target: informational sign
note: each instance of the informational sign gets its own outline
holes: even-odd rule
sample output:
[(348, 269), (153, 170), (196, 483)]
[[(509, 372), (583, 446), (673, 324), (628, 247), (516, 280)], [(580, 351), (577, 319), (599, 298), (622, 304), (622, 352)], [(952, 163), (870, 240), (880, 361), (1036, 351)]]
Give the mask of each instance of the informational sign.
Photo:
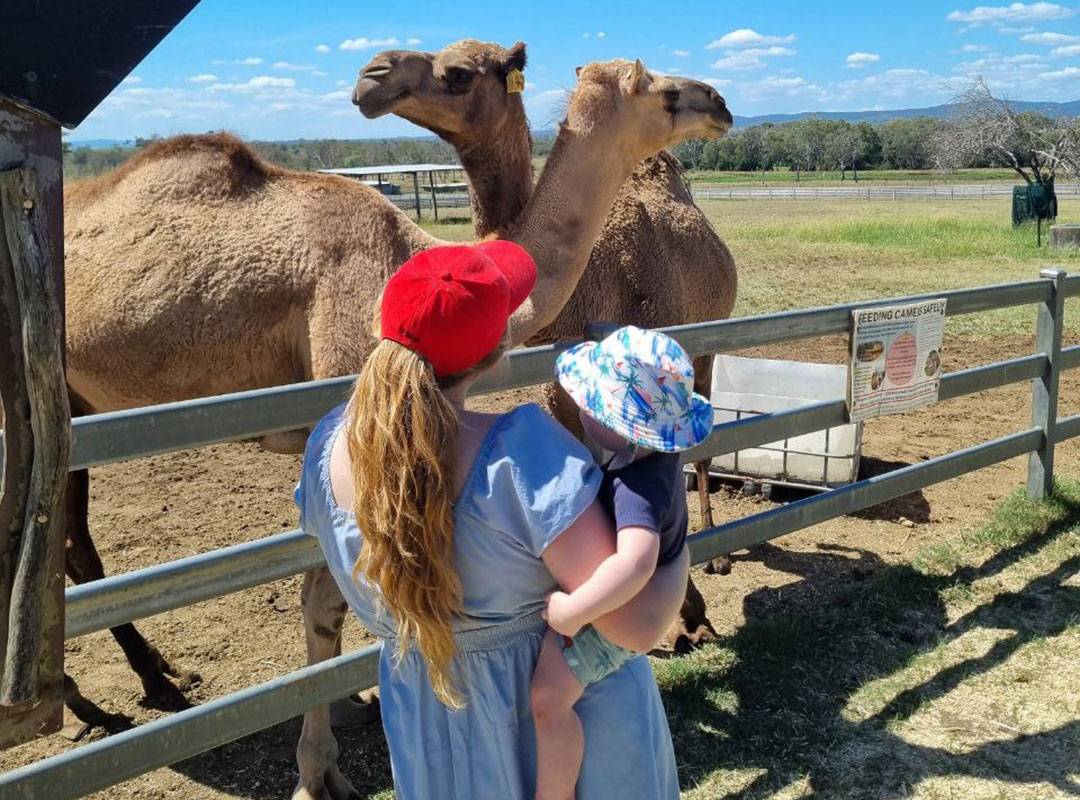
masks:
[(848, 393), (849, 421), (857, 422), (874, 417), (904, 412), (937, 402), (941, 375), (941, 349), (943, 337), (946, 302), (944, 298), (909, 305), (876, 307), (853, 311)]

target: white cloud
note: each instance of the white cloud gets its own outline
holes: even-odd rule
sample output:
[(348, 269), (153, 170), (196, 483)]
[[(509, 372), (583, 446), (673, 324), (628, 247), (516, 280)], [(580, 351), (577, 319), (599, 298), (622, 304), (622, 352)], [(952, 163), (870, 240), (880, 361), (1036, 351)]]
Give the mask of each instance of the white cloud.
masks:
[(1062, 34), (1051, 32), (1024, 34), (1020, 40), (1029, 43), (1053, 46), (1066, 45), (1080, 43), (1080, 36)]
[(271, 66), (276, 69), (291, 71), (309, 71), (314, 68), (310, 65), (301, 65), (285, 61), (278, 61)]
[(143, 79), (136, 75), (129, 75), (122, 80), (121, 84), (131, 85), (138, 84), (142, 83)]
[(948, 21), (966, 23), (970, 25), (997, 24), (1008, 22), (1022, 22), (1056, 20), (1071, 17), (1075, 12), (1071, 8), (1047, 2), (1037, 2), (1030, 4), (1015, 2), (1005, 6), (979, 6), (967, 11), (953, 11), (946, 16)]
[(320, 44), (315, 47), (316, 52), (324, 54), (328, 53), (332, 50), (328, 45), (324, 44)]
[(769, 76), (759, 81), (744, 84), (740, 87), (745, 96), (751, 99), (774, 97), (806, 98), (808, 100), (819, 101), (828, 96), (827, 92), (821, 87), (800, 76), (783, 77), (779, 76)]
[(720, 70), (741, 70), (760, 69), (768, 66), (764, 58), (771, 57), (791, 56), (797, 53), (792, 49), (776, 46), (765, 48), (753, 48), (742, 50), (727, 51), (724, 57), (714, 62), (712, 68)]
[(1080, 56), (1080, 44), (1074, 44), (1055, 48), (1051, 51), (1051, 55), (1055, 57), (1076, 57)]
[(964, 44), (961, 48), (951, 51), (954, 54), (966, 54), (986, 52), (990, 50), (989, 45), (981, 44)]
[(605, 39), (607, 34), (603, 31), (599, 31), (594, 33), (588, 32), (582, 33), (582, 38), (590, 38), (594, 36), (598, 39)]
[(267, 89), (291, 89), (295, 87), (295, 80), (291, 78), (285, 78), (266, 76), (258, 76), (244, 83), (218, 83), (207, 87), (207, 91), (216, 92), (228, 92), (244, 94)]
[(257, 57), (249, 57), (244, 59), (233, 62), (236, 63), (248, 66), (256, 66), (260, 65), (264, 63), (264, 59)]
[(1070, 66), (1060, 70), (1042, 73), (1037, 76), (1041, 79), (1054, 81), (1080, 79), (1080, 67), (1074, 67)]
[(383, 47), (393, 47), (401, 44), (401, 40), (396, 37), (378, 38), (359, 37), (354, 39), (349, 39), (342, 41), (339, 45), (339, 50), (353, 51), (378, 48)]
[(188, 81), (192, 83), (211, 83), (215, 82), (219, 79), (216, 75), (208, 73), (204, 73), (189, 77)]
[(752, 29), (745, 28), (734, 30), (715, 40), (706, 45), (706, 49), (735, 48), (769, 45), (788, 44), (796, 41), (796, 35), (790, 34), (785, 36), (773, 35), (763, 35)]
[(604, 31), (600, 31), (596, 33), (596, 38), (601, 39), (602, 39), (606, 38), (606, 34)]
[(865, 65), (878, 62), (880, 58), (879, 54), (859, 51), (849, 54), (846, 58), (846, 63), (849, 68), (863, 68)]
[(586, 38), (586, 39), (591, 37), (591, 35), (589, 32), (585, 32), (582, 34), (582, 38)]
[(319, 77), (323, 77), (327, 75), (327, 73), (321, 70), (312, 70), (311, 75), (314, 76)]
[(684, 50), (680, 49), (675, 50), (671, 51), (671, 55), (675, 57), (681, 58), (685, 58), (691, 55), (689, 51)]

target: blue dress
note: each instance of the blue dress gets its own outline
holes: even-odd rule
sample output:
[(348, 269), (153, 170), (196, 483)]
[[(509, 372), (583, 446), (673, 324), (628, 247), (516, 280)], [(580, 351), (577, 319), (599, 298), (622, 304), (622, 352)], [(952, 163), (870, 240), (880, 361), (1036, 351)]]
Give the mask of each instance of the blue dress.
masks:
[[(465, 708), (450, 712), (433, 696), (423, 658), (412, 649), (399, 661), (392, 641), (382, 649), (379, 684), (382, 713), (397, 800), (531, 800), (535, 790), (535, 737), (528, 690), (545, 628), (538, 614), (556, 583), (539, 557), (543, 550), (593, 502), (602, 478), (588, 451), (539, 407), (526, 404), (500, 417), (486, 435), (455, 506), (455, 559), (463, 587), (464, 613), (455, 625), (457, 685), (465, 696)], [(648, 659), (639, 655), (606, 679), (588, 687), (576, 708), (585, 728), (585, 756), (577, 788), (578, 800), (677, 800), (679, 793), (674, 753), (666, 718)], [(384, 640), (393, 640), (394, 626), (371, 588), (351, 578), (362, 540), (351, 513), (334, 505), (329, 479), (329, 456), (344, 415), (343, 405), (325, 416), (309, 438), (297, 495), (303, 529), (318, 538), (330, 569), (347, 602), (367, 628)]]

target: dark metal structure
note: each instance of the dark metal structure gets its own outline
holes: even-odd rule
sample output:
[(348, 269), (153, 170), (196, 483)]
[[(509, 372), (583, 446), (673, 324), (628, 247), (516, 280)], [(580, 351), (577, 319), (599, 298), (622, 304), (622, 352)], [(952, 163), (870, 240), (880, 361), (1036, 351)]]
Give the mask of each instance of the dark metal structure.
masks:
[(76, 127), (199, 1), (195, 0), (79, 0), (7, 0), (0, 32), (0, 245), (0, 398), (4, 453), (0, 500), (0, 748), (54, 731), (60, 727), (63, 694), (64, 540), (63, 476), (69, 469), (70, 428), (63, 371), (63, 213), (61, 126)]

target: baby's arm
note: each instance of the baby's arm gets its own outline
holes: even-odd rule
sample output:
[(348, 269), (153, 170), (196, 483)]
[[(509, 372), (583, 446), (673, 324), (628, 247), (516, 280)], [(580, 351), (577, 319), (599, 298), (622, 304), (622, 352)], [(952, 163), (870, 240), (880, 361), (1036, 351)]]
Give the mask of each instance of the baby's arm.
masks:
[(550, 596), (546, 614), (549, 626), (561, 634), (573, 636), (584, 626), (624, 605), (643, 590), (655, 572), (660, 544), (658, 532), (639, 526), (627, 526), (617, 532), (616, 552), (603, 560), (589, 578), (571, 593), (557, 592)]

